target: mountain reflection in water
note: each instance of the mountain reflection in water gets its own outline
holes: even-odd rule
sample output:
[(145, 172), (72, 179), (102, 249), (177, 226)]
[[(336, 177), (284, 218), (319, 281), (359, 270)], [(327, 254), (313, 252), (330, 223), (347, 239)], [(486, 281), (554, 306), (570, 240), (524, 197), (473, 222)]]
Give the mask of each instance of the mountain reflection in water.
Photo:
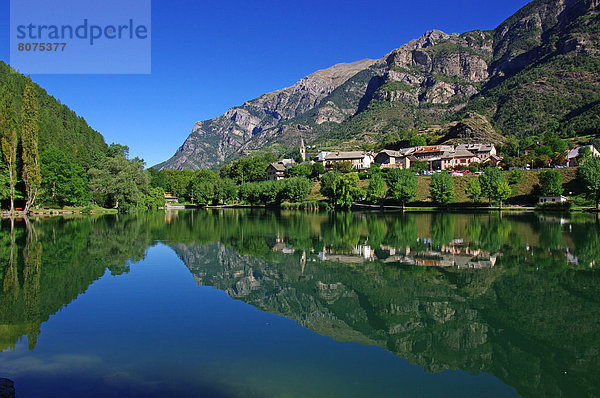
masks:
[(199, 285), (210, 285), (259, 309), (290, 318), (309, 329), (339, 341), (351, 341), (381, 347), (433, 373), (451, 369), (491, 373), (526, 396), (591, 396), (600, 394), (597, 370), (600, 365), (600, 283), (595, 272), (596, 259), (600, 258), (600, 227), (596, 217), (578, 214), (566, 218), (528, 215), (466, 214), (339, 214), (227, 210), (221, 212), (195, 211), (137, 216), (34, 220), (28, 225), (19, 222), (13, 229), (4, 220), (0, 232), (1, 285), (0, 298), (0, 349), (9, 351), (26, 334), (30, 350), (34, 350), (41, 326), (49, 317), (78, 297), (108, 269), (114, 276), (128, 272), (130, 263), (144, 259), (147, 249), (160, 241), (169, 246), (185, 264)]

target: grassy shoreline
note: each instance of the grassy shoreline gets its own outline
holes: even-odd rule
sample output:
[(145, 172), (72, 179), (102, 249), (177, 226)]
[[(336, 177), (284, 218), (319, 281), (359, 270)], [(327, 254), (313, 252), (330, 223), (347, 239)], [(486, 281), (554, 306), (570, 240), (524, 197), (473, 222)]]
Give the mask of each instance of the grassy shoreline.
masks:
[[(70, 215), (89, 214), (114, 214), (118, 213), (118, 209), (108, 209), (97, 206), (86, 206), (82, 207), (72, 206), (66, 206), (62, 208), (35, 208), (30, 210), (28, 214), (22, 211), (13, 212), (12, 216), (16, 218), (31, 217), (37, 217), (42, 216), (44, 217)], [(5, 219), (11, 217), (10, 212), (3, 210), (0, 215), (0, 218)]]

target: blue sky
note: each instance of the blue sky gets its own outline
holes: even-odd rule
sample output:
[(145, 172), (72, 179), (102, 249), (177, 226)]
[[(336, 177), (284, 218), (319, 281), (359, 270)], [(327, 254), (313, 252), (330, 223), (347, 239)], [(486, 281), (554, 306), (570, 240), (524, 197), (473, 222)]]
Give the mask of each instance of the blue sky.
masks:
[[(148, 75), (32, 75), (32, 79), (86, 120), (95, 129), (103, 134), (107, 142), (117, 142), (130, 146), (131, 155), (144, 158), (149, 166), (169, 159), (188, 136), (195, 122), (219, 116), (229, 108), (265, 93), (289, 86), (308, 74), (340, 62), (350, 62), (366, 58), (378, 59), (392, 50), (432, 29), (461, 33), (472, 29), (492, 29), (528, 2), (523, 0), (483, 1), (468, 0), (392, 1), (276, 1), (268, 0), (234, 1), (154, 0), (152, 4), (152, 73)], [(9, 63), (9, 0), (0, 0), (0, 36), (0, 59)]]

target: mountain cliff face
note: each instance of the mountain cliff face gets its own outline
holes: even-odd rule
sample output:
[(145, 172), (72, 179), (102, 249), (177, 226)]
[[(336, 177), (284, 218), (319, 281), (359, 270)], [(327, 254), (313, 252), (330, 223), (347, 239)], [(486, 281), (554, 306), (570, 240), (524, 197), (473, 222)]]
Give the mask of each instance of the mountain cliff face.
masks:
[(196, 124), (192, 133), (173, 158), (156, 167), (162, 168), (211, 167), (252, 150), (270, 150), (281, 151), (297, 145), (300, 137), (310, 144), (325, 147), (333, 142), (338, 147), (357, 147), (364, 143), (380, 143), (384, 134), (398, 134), (409, 129), (449, 123), (463, 118), (466, 112), (480, 114), (490, 120), (497, 131), (503, 134), (521, 136), (550, 132), (569, 136), (600, 132), (600, 122), (594, 117), (600, 110), (600, 0), (535, 0), (524, 7), (492, 31), (473, 31), (460, 34), (447, 34), (438, 30), (433, 30), (393, 51), (376, 61), (366, 60), (336, 66), (310, 75), (289, 88), (267, 94), (228, 111), (223, 116)]
[(241, 106), (229, 109), (224, 115), (207, 121), (197, 122), (188, 138), (171, 159), (158, 167), (180, 169), (187, 168), (196, 169), (200, 167), (208, 167), (223, 161), (238, 151), (242, 145), (264, 130), (276, 126), (280, 123), (295, 117), (313, 108), (326, 96), (352, 76), (373, 64), (373, 60), (365, 59), (350, 64), (342, 63), (335, 65), (330, 68), (318, 71), (302, 79), (292, 86), (287, 88), (263, 95), (245, 103)]

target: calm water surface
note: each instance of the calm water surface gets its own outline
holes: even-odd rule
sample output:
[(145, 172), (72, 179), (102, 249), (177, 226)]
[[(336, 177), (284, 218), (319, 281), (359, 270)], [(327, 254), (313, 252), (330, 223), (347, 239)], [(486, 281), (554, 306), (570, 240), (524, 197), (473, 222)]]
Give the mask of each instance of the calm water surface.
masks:
[(19, 221), (13, 227), (3, 220), (0, 231), (0, 376), (14, 380), (18, 397), (199, 397), (422, 397), (600, 396), (600, 281), (594, 268), (600, 258), (600, 223), (595, 216), (452, 214), (341, 214), (229, 210), (224, 212), (190, 211), (139, 216), (112, 216)]

